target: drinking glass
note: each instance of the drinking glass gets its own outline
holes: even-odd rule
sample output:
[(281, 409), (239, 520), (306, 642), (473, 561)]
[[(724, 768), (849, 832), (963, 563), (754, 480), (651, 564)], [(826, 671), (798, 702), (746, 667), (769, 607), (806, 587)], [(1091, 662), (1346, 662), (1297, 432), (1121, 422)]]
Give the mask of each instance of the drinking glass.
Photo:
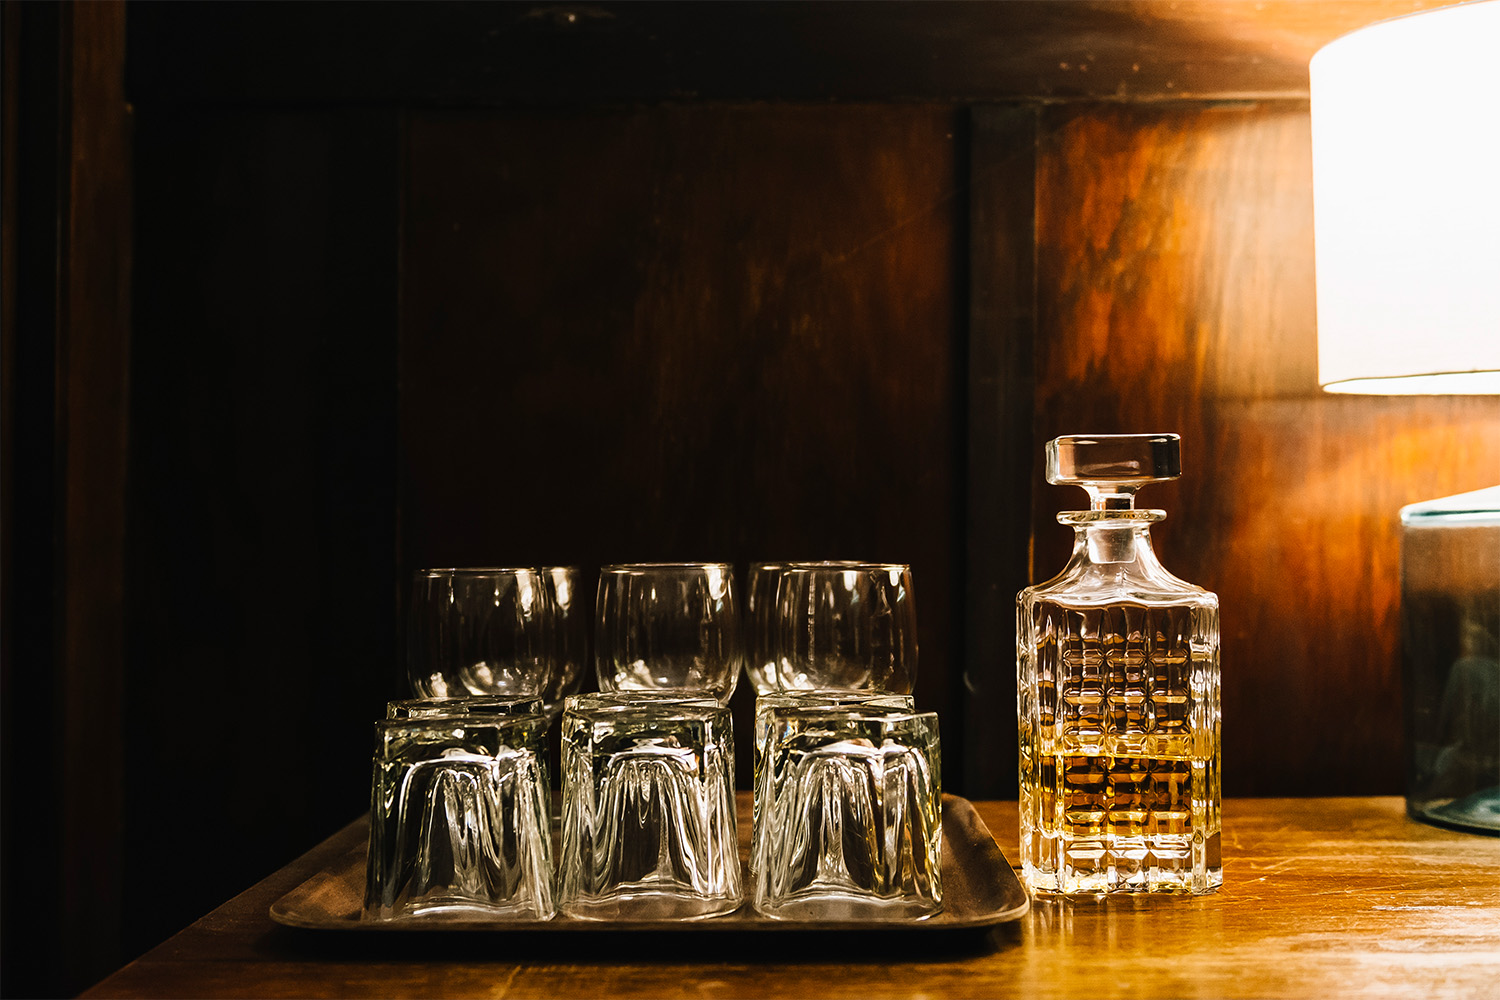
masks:
[(731, 912), (739, 905), (742, 891), (735, 807), (732, 726), (729, 709), (712, 697), (681, 697), (659, 692), (594, 693), (567, 699), (563, 720), (564, 797), (559, 875), (560, 909), (574, 918), (619, 920), (694, 919)]
[(421, 698), (445, 698), (478, 695), (542, 697), (548, 690), (554, 672), (555, 618), (552, 594), (540, 570), (529, 568), (421, 569), (414, 574), (409, 619), (408, 674), (414, 693)]
[(765, 916), (809, 921), (895, 917), (920, 920), (941, 909), (941, 765), (937, 715), (884, 707), (873, 702), (862, 705), (777, 707), (769, 709), (770, 736), (756, 791), (761, 821), (753, 834), (754, 908)]
[(545, 713), (554, 720), (562, 711), (565, 698), (577, 692), (582, 684), (589, 651), (588, 647), (593, 624), (592, 609), (582, 589), (584, 574), (579, 567), (551, 566), (540, 570), (552, 601), (554, 612), (554, 667), (551, 680), (543, 696)]
[(554, 915), (549, 779), (542, 744), (547, 722), (541, 715), (459, 714), (381, 720), (376, 725), (377, 743), (373, 770), (370, 837), (367, 854), (366, 919), (381, 920), (442, 915), (547, 920)]
[(747, 576), (746, 601), (746, 672), (758, 695), (764, 695), (777, 691), (774, 639), (777, 586), (781, 573), (788, 564), (784, 562), (760, 562), (750, 564)]
[[(763, 796), (761, 792), (763, 769), (768, 765), (775, 735), (774, 714), (777, 710), (795, 708), (832, 710), (854, 708), (911, 712), (916, 709), (911, 695), (831, 690), (805, 690), (792, 692), (772, 692), (756, 697), (753, 730), (753, 777), (752, 845), (760, 844)], [(757, 872), (759, 860), (758, 850), (752, 849), (750, 860), (751, 875)]]
[(912, 574), (908, 565), (882, 563), (822, 562), (790, 564), (780, 573), (775, 630), (776, 680), (781, 691), (820, 689), (855, 690), (902, 694), (911, 693), (915, 679), (918, 653)]
[(601, 692), (666, 690), (709, 694), (724, 704), (734, 691), (743, 660), (741, 627), (731, 565), (723, 563), (671, 563), (609, 565), (601, 571), (597, 600), (596, 667)]

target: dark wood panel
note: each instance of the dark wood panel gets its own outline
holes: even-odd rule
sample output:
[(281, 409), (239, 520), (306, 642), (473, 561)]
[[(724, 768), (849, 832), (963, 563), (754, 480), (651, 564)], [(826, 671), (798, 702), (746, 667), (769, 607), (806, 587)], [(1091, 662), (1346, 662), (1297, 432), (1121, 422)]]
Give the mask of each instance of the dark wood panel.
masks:
[(4, 205), (0, 207), (4, 236), (3, 371), (3, 406), (4, 535), (0, 550), (4, 604), (0, 626), (0, 808), (3, 892), (0, 896), (1, 989), (9, 996), (63, 991), (58, 969), (67, 944), (60, 929), (44, 935), (24, 934), (36, 926), (61, 928), (64, 912), (57, 888), (63, 865), (60, 781), (59, 696), (57, 673), (59, 575), (55, 555), (59, 470), (57, 411), (58, 262), (61, 251), (59, 215), (66, 210), (61, 151), (62, 10), (53, 4), (7, 4), (0, 8), (0, 40), (3, 44)]
[(967, 401), (966, 534), (960, 552), (966, 574), (964, 686), (966, 792), (971, 795), (1014, 797), (1018, 786), (1018, 753), (1015, 729), (1015, 596), (1029, 581), (1031, 490), (1023, 477), (1035, 462), (1033, 345), (1035, 337), (1035, 183), (1038, 109), (1032, 106), (976, 108), (971, 112)]
[[(1405, 503), (1492, 484), (1500, 464), (1500, 399), (1331, 397), (1316, 387), (1309, 135), (1305, 105), (1178, 106), (1054, 109), (1045, 114), (1038, 175), (1037, 440), (1068, 432), (1177, 431), (1184, 437), (1184, 478), (1142, 494), (1142, 504), (1165, 508), (1171, 517), (1153, 533), (1168, 569), (1219, 593), (1223, 604), (1225, 790), (1232, 794), (1387, 793), (1401, 788), (1397, 509)], [(1052, 515), (1078, 503), (1077, 490), (1044, 486), (1039, 462), (1031, 474), (1037, 487), (1035, 576), (1043, 579), (1062, 566), (1071, 538)]]
[[(613, 561), (847, 558), (910, 562), (914, 568), (921, 654), (917, 699), (944, 714), (945, 738), (961, 746), (957, 691), (961, 437), (958, 213), (957, 114), (945, 107), (683, 108), (557, 116), (422, 113), (410, 121), (402, 299), (401, 485), (403, 565), (575, 563), (593, 567)], [(959, 753), (946, 774), (959, 781)]]
[(372, 722), (397, 692), (394, 630), (397, 173), (397, 123), (394, 113), (223, 112), (140, 109), (137, 136), (135, 285), (129, 559), (126, 852), (127, 946), (143, 949), (222, 896), (294, 855), (315, 830), (367, 807)]
[(676, 100), (1009, 100), (1023, 98), (1132, 100), (1182, 96), (1307, 96), (1307, 59), (1325, 42), (1360, 25), (1452, 0), (1039, 0), (987, 3), (927, 2), (623, 3), (131, 4), (131, 94), (141, 100), (199, 103), (395, 102), (544, 106)]
[(60, 264), (59, 413), (65, 444), (61, 569), (64, 583), (60, 658), (62, 697), (63, 867), (61, 888), (66, 955), (73, 990), (82, 987), (121, 960), (123, 887), (121, 831), (124, 811), (124, 722), (120, 709), (124, 680), (124, 622), (131, 215), (130, 140), (123, 82), (126, 34), (125, 11), (120, 2), (77, 5), (66, 11), (72, 47), (69, 86), (67, 210), (62, 220), (65, 246)]
[(129, 143), (123, 88), (125, 9), (115, 2), (83, 6), (13, 5), (4, 11), (4, 341), (4, 517), (3, 702), (4, 819), (4, 967), (0, 991), (10, 996), (74, 993), (119, 964), (120, 953), (122, 776), (121, 657), (128, 329)]

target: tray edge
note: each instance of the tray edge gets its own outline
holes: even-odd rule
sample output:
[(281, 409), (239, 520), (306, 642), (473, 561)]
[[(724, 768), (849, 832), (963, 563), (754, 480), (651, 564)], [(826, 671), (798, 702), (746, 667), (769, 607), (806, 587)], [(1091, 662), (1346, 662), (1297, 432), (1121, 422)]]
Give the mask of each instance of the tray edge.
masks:
[[(558, 916), (546, 921), (516, 921), (414, 920), (389, 922), (349, 920), (337, 924), (300, 918), (284, 905), (313, 881), (330, 877), (328, 867), (317, 872), (277, 899), (267, 910), (272, 922), (299, 931), (362, 933), (428, 934), (439, 932), (464, 934), (515, 933), (565, 934), (658, 932), (763, 933), (828, 933), (863, 931), (940, 933), (971, 931), (996, 926), (1022, 918), (1030, 909), (1030, 897), (973, 803), (964, 797), (945, 793), (942, 797), (943, 821), (946, 830), (950, 806), (956, 810), (981, 853), (994, 855), (990, 862), (1008, 874), (1019, 892), (1019, 902), (1009, 908), (957, 920), (792, 921), (764, 917), (751, 910), (740, 919), (730, 921), (719, 918), (686, 921), (628, 920), (596, 921)], [(363, 840), (351, 844), (343, 856), (365, 848)]]

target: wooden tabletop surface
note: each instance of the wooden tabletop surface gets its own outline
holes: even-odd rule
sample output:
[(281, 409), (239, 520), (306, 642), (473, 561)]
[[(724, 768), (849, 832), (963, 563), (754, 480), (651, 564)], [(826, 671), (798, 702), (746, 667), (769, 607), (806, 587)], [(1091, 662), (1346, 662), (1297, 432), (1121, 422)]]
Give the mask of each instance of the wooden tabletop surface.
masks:
[[(290, 929), (271, 922), (268, 907), (346, 851), (354, 824), (84, 993), (89, 997), (683, 997), (722, 996), (925, 997), (958, 996), (1105, 997), (1491, 997), (1500, 995), (1500, 839), (1440, 830), (1408, 820), (1398, 798), (1228, 800), (1224, 810), (1225, 888), (1210, 897), (1148, 897), (1066, 902), (1035, 901), (1026, 917), (983, 934), (635, 935), (382, 935)], [(1008, 858), (1016, 859), (1017, 811), (1013, 801), (975, 804)]]

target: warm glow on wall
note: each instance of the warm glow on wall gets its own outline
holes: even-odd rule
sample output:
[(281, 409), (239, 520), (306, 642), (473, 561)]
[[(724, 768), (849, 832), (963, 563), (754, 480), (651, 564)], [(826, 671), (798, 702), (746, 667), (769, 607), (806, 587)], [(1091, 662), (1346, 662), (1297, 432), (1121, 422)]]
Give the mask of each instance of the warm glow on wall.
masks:
[(1320, 383), (1329, 391), (1367, 393), (1500, 393), (1500, 0), (1488, 0), (1416, 14), (1368, 27), (1331, 42), (1311, 60), (1311, 79)]

